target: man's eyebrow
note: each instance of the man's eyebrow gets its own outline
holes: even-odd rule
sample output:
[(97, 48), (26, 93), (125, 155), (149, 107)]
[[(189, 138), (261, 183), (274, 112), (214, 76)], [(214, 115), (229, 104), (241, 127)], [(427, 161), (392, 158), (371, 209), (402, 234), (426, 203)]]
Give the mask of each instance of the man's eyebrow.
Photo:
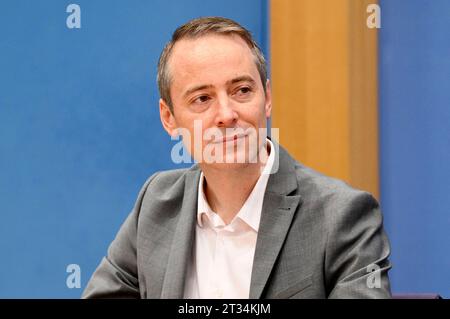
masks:
[[(226, 82), (227, 85), (246, 81), (249, 82), (254, 85), (256, 82), (253, 78), (247, 75), (243, 75), (232, 79)], [(195, 92), (201, 90), (208, 89), (213, 87), (213, 85), (198, 85), (188, 89), (183, 95), (185, 97), (186, 97)]]
[(228, 81), (227, 80), (227, 84), (234, 84), (240, 82), (250, 82), (251, 84), (255, 84), (256, 82), (252, 77), (247, 75), (242, 75), (244, 76), (240, 76)]
[(213, 87), (213, 85), (198, 85), (189, 89), (184, 93), (184, 97), (186, 97), (195, 92), (201, 90), (208, 89)]

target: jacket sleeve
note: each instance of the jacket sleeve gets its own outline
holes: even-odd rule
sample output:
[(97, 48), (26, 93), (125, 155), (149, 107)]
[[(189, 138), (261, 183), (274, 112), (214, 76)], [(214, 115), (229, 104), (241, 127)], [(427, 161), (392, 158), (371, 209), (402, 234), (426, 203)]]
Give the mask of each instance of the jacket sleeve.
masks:
[(388, 271), (391, 267), (388, 257), (390, 253), (390, 248), (388, 240), (383, 228), (382, 217), (378, 203), (369, 193), (359, 192), (350, 192), (334, 212), (328, 226), (325, 267), (328, 298), (391, 298)]
[(81, 298), (140, 298), (137, 264), (136, 244), (137, 240), (137, 228), (139, 215), (143, 199), (149, 184), (150, 184), (157, 174), (156, 173), (149, 178), (141, 189), (133, 209), (121, 227), (113, 242), (109, 245), (107, 256), (104, 257), (92, 276), (83, 293)]

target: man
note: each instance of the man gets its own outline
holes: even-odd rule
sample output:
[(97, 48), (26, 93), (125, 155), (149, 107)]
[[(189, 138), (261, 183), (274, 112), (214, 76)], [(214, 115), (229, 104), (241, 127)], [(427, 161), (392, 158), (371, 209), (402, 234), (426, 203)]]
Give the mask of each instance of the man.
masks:
[(263, 55), (247, 30), (232, 20), (214, 17), (193, 20), (178, 28), (162, 52), (158, 67), (158, 81), (160, 92), (160, 117), (165, 130), (173, 137), (181, 134), (186, 147), (198, 163), (191, 168), (156, 173), (144, 184), (134, 207), (87, 286), (83, 298), (119, 297), (154, 298), (380, 298), (390, 297), (388, 270), (389, 245), (382, 226), (382, 218), (377, 202), (370, 194), (353, 189), (342, 182), (324, 176), (296, 162), (280, 145), (257, 132), (265, 132), (266, 122), (271, 113), (271, 91)]

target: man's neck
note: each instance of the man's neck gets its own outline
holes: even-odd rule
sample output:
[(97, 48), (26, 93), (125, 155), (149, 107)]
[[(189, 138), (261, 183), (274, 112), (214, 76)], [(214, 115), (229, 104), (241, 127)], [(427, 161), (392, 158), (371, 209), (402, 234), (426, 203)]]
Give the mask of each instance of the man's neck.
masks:
[[(205, 178), (204, 183), (204, 193), (209, 204), (212, 210), (218, 214), (226, 224), (229, 224), (237, 214), (249, 196), (260, 176), (265, 163), (261, 162), (258, 155), (258, 162), (241, 166), (237, 166), (236, 169), (232, 168), (222, 169), (215, 167), (209, 167), (205, 164), (202, 170)], [(267, 151), (263, 147), (261, 151)]]

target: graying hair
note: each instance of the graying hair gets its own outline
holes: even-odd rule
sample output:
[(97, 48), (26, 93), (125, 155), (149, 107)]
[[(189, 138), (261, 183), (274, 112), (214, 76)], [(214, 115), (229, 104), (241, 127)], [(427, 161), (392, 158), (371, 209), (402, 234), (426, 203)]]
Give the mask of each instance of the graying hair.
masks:
[(165, 46), (159, 58), (158, 67), (157, 79), (160, 96), (167, 104), (173, 115), (173, 103), (170, 95), (171, 79), (169, 72), (168, 63), (174, 46), (176, 42), (182, 39), (195, 39), (208, 34), (238, 35), (246, 42), (253, 53), (264, 91), (266, 91), (267, 71), (266, 61), (262, 52), (249, 31), (233, 20), (221, 17), (204, 17), (195, 19), (189, 21), (175, 30), (170, 41)]

